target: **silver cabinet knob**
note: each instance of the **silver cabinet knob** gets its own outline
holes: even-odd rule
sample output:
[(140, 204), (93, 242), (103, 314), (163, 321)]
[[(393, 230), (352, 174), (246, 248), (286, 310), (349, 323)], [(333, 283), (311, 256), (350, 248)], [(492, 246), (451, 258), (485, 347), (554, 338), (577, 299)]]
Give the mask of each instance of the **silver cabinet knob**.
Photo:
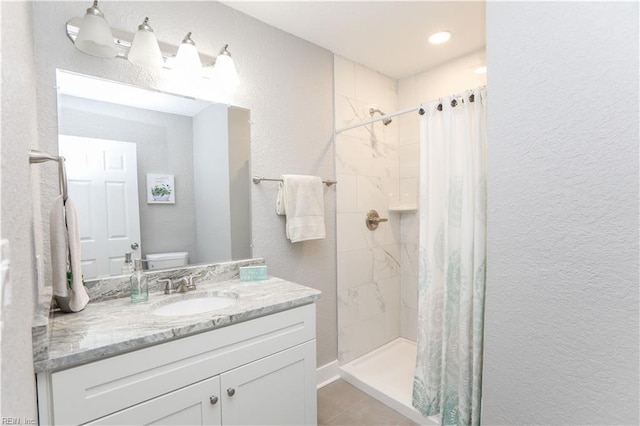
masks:
[(210, 403), (211, 405), (215, 405), (218, 402), (219, 398), (217, 396), (213, 395), (214, 396), (210, 396)]
[(232, 397), (235, 393), (235, 389), (231, 388), (228, 388), (227, 391), (228, 396)]
[(136, 250), (139, 248), (139, 244), (136, 242), (135, 242), (131, 244), (131, 249)]

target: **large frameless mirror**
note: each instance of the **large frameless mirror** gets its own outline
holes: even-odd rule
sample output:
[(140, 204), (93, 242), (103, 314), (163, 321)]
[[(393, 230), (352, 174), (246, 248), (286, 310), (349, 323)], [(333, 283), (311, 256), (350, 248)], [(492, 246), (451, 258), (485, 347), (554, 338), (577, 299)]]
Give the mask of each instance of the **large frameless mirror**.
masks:
[(131, 252), (133, 258), (151, 259), (146, 263), (150, 269), (251, 258), (250, 173), (250, 110), (142, 88), (65, 71), (57, 70), (59, 152), (66, 160), (69, 195), (78, 210), (84, 279), (90, 279), (121, 275), (126, 252)]

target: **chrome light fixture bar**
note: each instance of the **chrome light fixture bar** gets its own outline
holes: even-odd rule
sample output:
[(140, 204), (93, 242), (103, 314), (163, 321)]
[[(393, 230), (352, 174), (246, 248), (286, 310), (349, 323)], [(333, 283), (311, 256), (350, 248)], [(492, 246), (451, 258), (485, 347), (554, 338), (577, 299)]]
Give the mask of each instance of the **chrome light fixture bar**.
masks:
[[(111, 28), (114, 40), (114, 45), (117, 52), (116, 57), (126, 59), (135, 34), (115, 28)], [(82, 18), (75, 17), (66, 22), (66, 32), (69, 39), (75, 43), (82, 20)], [(158, 41), (161, 53), (167, 67), (167, 59), (175, 57), (176, 46)], [(207, 67), (213, 65), (217, 61), (215, 57), (198, 52), (199, 57), (202, 64)], [(203, 78), (208, 78), (207, 73), (203, 73)]]

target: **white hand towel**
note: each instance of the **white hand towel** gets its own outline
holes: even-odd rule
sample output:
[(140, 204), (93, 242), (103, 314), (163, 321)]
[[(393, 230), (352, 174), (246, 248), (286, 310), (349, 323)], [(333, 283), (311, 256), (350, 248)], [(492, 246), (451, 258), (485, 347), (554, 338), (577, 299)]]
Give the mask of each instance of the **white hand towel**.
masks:
[(283, 194), (284, 206), (286, 214), (286, 236), (292, 243), (309, 240), (320, 239), (325, 239), (324, 209), (323, 186), (321, 178), (316, 176), (294, 175), (283, 175)]
[(284, 185), (283, 181), (278, 183), (278, 188), (276, 202), (276, 211), (277, 215), (284, 216), (286, 215), (286, 212), (284, 200)]
[[(50, 214), (50, 232), (53, 282), (53, 294), (60, 309), (66, 312), (77, 312), (83, 310), (89, 301), (89, 297), (83, 284), (81, 262), (80, 239), (75, 206), (69, 198), (65, 203), (60, 195), (54, 202)], [(70, 289), (67, 281), (67, 271), (71, 272), (72, 280)]]

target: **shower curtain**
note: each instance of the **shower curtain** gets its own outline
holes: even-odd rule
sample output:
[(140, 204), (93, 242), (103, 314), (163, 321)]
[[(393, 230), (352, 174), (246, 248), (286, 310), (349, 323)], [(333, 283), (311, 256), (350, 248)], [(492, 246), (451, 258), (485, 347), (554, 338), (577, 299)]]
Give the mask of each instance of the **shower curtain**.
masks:
[(482, 87), (461, 94), (437, 100), (423, 107), (425, 113), (421, 117), (419, 215), (420, 213), (417, 357), (413, 388), (413, 406), (424, 415), (439, 415), (442, 424), (475, 425), (480, 423), (480, 414), (484, 296), (486, 259), (486, 89)]

